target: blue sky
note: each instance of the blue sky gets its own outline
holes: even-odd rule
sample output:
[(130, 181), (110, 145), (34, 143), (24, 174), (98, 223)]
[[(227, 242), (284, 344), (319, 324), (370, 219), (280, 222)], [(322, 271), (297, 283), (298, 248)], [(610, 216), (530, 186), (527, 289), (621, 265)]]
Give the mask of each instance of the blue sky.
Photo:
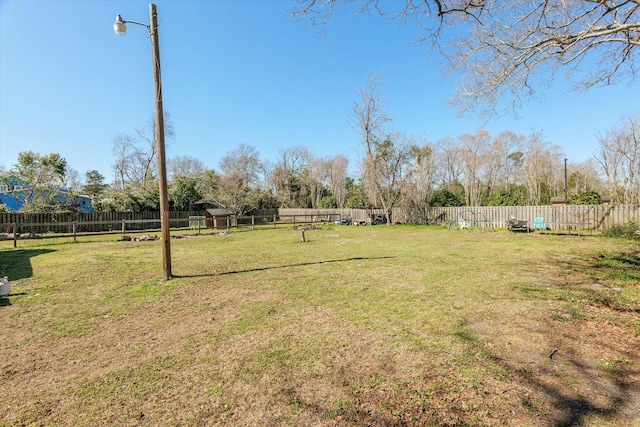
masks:
[[(170, 113), (177, 137), (167, 145), (167, 156), (194, 156), (210, 168), (216, 168), (223, 155), (241, 144), (256, 146), (262, 159), (276, 161), (280, 149), (305, 145), (319, 157), (347, 154), (355, 171), (360, 141), (348, 122), (359, 87), (364, 87), (369, 73), (384, 74), (383, 84), (387, 113), (394, 118), (393, 129), (433, 142), (446, 136), (456, 136), (484, 128), (495, 134), (507, 129), (523, 135), (540, 129), (548, 140), (562, 147), (570, 162), (587, 161), (596, 150), (598, 134), (616, 125), (620, 115), (640, 112), (640, 83), (596, 88), (580, 95), (567, 90), (569, 83), (560, 80), (542, 92), (543, 100), (525, 105), (517, 119), (508, 115), (487, 122), (474, 116), (456, 117), (456, 110), (446, 102), (454, 93), (456, 78), (443, 75), (440, 56), (412, 43), (420, 36), (418, 30), (373, 16), (349, 17), (339, 8), (322, 36), (317, 29), (306, 30), (302, 22), (292, 22), (286, 12), (296, 4), (295, 0), (203, 0), (157, 1), (165, 112)], [(126, 37), (116, 37), (111, 26), (118, 13), (126, 20), (149, 22), (148, 1), (68, 0), (0, 0), (0, 166), (9, 169), (16, 163), (18, 152), (60, 153), (80, 175), (95, 168), (112, 182), (112, 142), (116, 136), (143, 127), (154, 113), (150, 40), (144, 27), (129, 24)]]

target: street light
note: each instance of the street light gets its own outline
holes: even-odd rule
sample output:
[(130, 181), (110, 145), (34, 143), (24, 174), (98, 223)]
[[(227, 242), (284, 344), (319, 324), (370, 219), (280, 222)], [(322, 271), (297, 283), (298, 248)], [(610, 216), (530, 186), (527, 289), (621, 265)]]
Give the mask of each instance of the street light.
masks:
[(168, 280), (172, 277), (171, 264), (169, 208), (168, 201), (166, 164), (164, 134), (164, 121), (162, 97), (160, 62), (158, 35), (157, 13), (155, 4), (149, 4), (150, 24), (148, 25), (140, 22), (127, 20), (122, 19), (121, 15), (117, 15), (116, 20), (112, 25), (116, 34), (124, 36), (126, 33), (126, 24), (129, 23), (145, 26), (149, 32), (151, 42), (154, 80), (155, 106), (155, 130), (158, 159), (159, 190), (160, 202), (160, 213), (163, 249), (162, 251), (163, 257), (163, 265), (164, 279)]

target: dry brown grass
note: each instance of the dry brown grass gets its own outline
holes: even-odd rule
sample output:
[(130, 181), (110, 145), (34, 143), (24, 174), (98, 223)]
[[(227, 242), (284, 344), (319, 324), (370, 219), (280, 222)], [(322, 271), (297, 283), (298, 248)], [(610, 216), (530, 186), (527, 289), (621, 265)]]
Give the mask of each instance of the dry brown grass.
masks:
[(430, 227), (335, 227), (307, 233), (307, 243), (299, 243), (299, 234), (288, 230), (264, 230), (173, 241), (174, 280), (160, 284), (160, 242), (87, 241), (77, 244), (47, 240), (0, 247), (0, 269), (14, 281), (14, 295), (0, 300), (0, 387), (3, 403), (0, 425), (226, 425), (525, 426), (640, 425), (640, 250), (628, 242), (588, 237), (445, 231)]

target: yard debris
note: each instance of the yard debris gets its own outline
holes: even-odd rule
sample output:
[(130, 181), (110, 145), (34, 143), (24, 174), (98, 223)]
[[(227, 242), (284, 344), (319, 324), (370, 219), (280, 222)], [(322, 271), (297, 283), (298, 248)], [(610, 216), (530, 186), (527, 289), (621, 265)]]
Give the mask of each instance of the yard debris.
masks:
[(292, 230), (303, 230), (307, 231), (312, 230), (322, 230), (322, 226), (319, 225), (308, 224), (304, 225), (296, 226), (292, 227)]
[(159, 240), (159, 237), (158, 237), (154, 235), (143, 235), (139, 237), (132, 237), (128, 235), (122, 235), (120, 241), (152, 241)]
[(553, 348), (550, 354), (549, 353), (549, 358), (552, 359), (554, 355), (558, 352), (558, 349), (557, 348)]
[(136, 238), (131, 239), (134, 241), (152, 241), (159, 240), (159, 237), (158, 237), (154, 235), (143, 235), (143, 236)]
[[(25, 233), (16, 233), (15, 239), (34, 239), (43, 237), (41, 235), (36, 233), (27, 232)], [(14, 234), (12, 233), (0, 233), (0, 240), (14, 240)]]

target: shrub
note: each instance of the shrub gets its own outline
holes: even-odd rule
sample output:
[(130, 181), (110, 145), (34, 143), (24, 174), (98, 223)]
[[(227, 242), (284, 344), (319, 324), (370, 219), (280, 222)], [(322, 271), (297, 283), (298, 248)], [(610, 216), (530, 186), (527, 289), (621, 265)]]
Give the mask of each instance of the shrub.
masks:
[(597, 192), (593, 191), (590, 191), (582, 193), (572, 200), (571, 200), (570, 204), (577, 205), (597, 205), (601, 203), (601, 197)]
[(459, 197), (446, 189), (442, 189), (434, 192), (430, 202), (429, 201), (430, 206), (447, 207), (452, 207), (463, 206), (464, 204), (463, 200)]
[(323, 196), (320, 202), (319, 207), (320, 208), (326, 209), (333, 208), (338, 208), (337, 203), (335, 198), (332, 194), (328, 194), (330, 195)]
[(622, 225), (614, 225), (605, 230), (603, 233), (604, 236), (609, 237), (624, 238), (636, 240), (640, 240), (640, 234), (637, 234), (636, 231), (640, 230), (638, 223), (635, 218), (630, 218), (626, 224)]
[(501, 190), (486, 202), (486, 206), (520, 206), (524, 205), (525, 195), (521, 190), (517, 188), (513, 190)]

